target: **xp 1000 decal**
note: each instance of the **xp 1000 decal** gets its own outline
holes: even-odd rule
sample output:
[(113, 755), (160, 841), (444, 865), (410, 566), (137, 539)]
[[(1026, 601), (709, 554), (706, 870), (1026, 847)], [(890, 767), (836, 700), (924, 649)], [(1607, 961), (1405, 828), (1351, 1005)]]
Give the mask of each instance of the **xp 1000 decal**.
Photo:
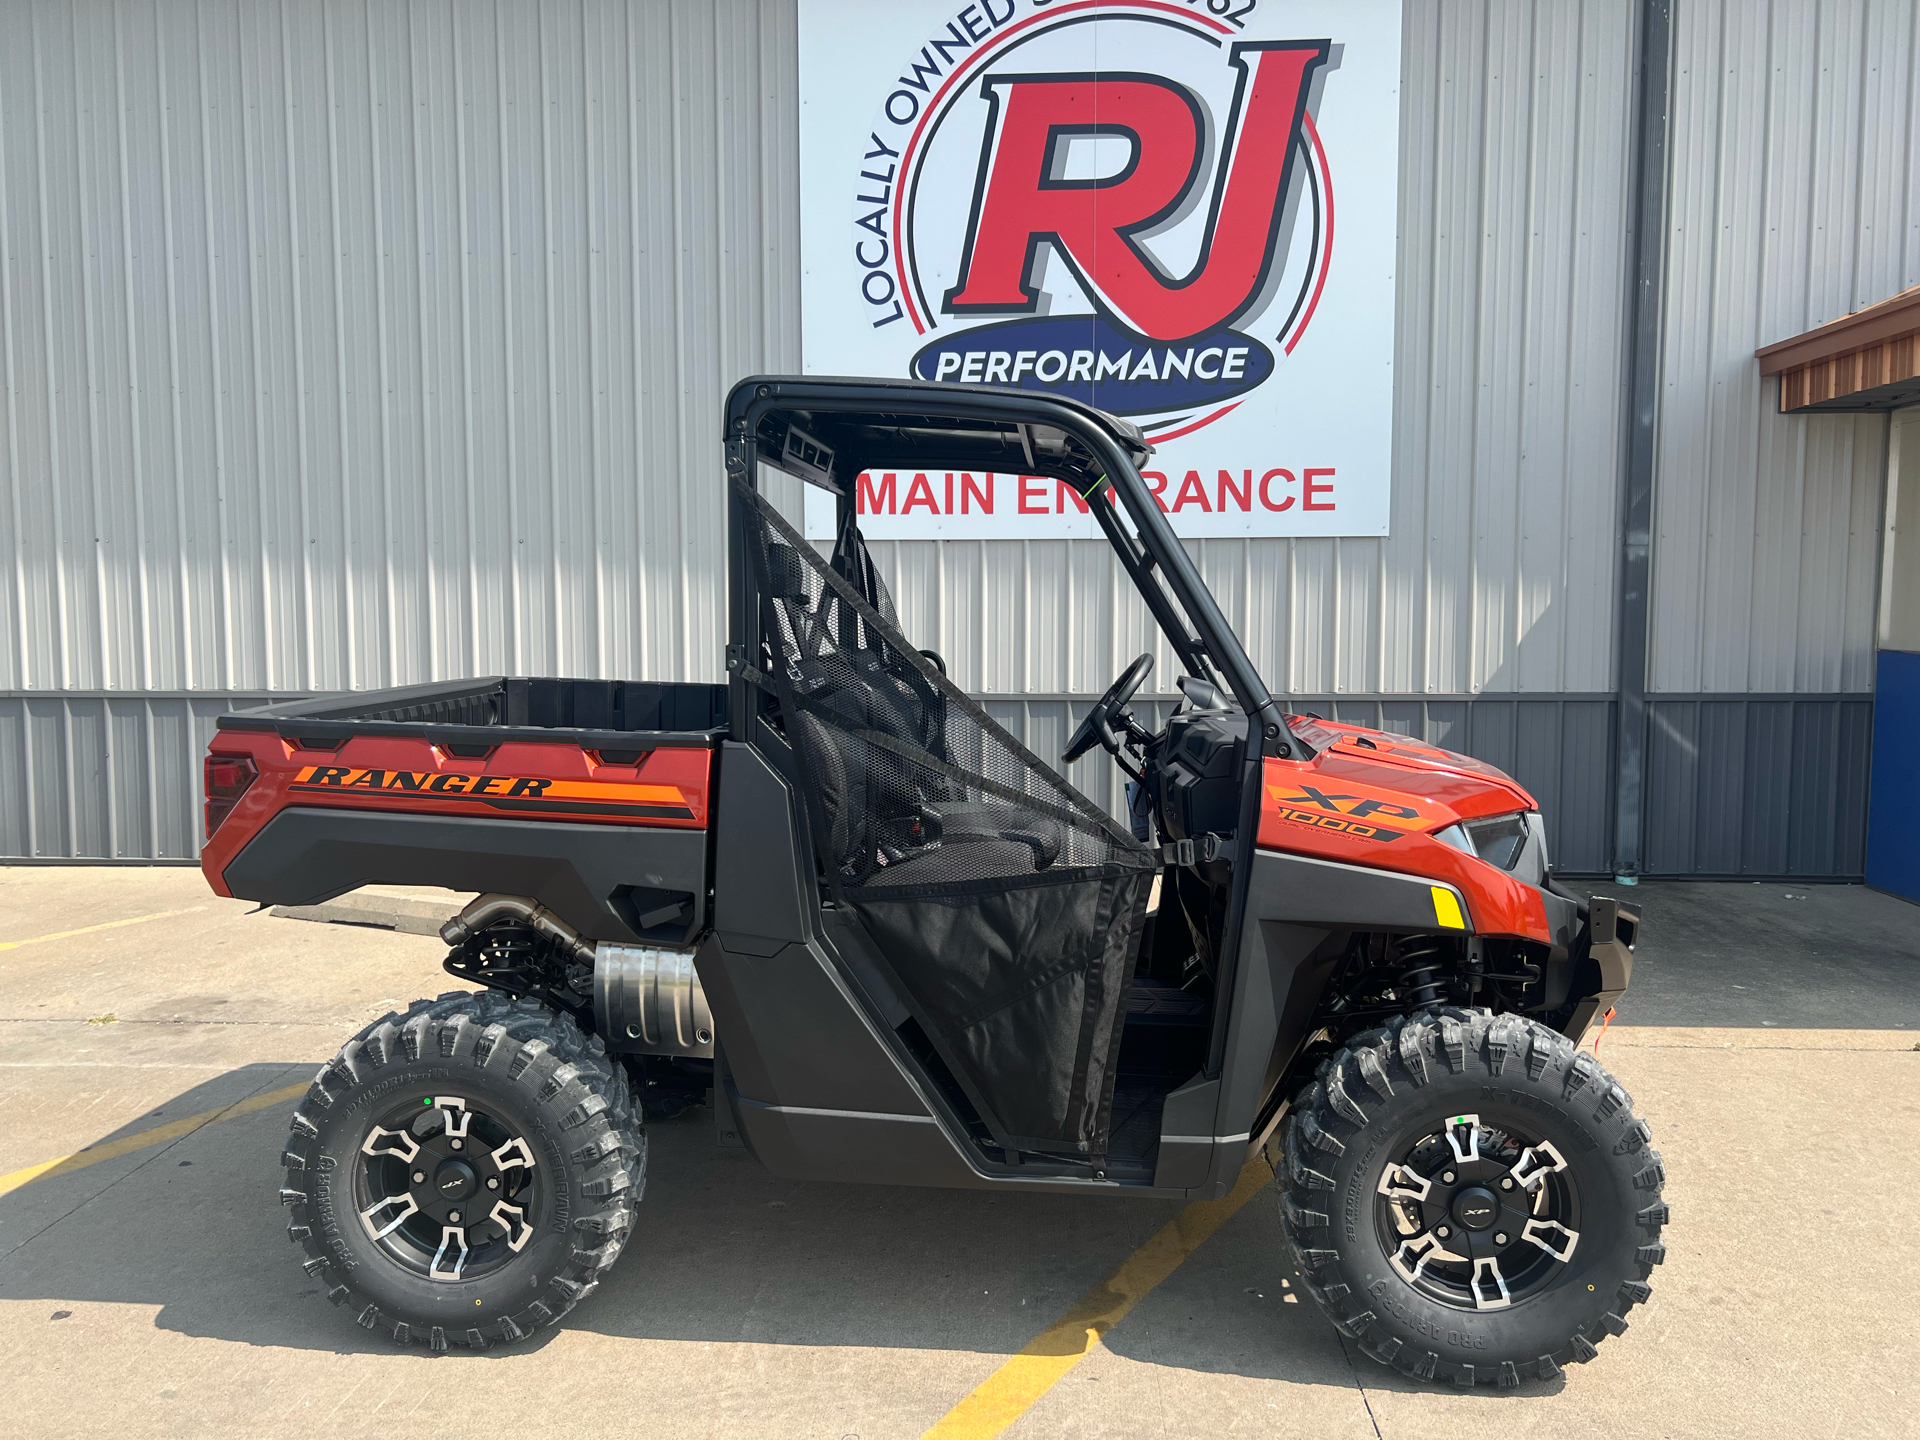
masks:
[[(1399, 0), (977, 0), (801, 1), (803, 349), (809, 373), (891, 375), (1069, 395), (1134, 420), (1157, 447), (1147, 478), (1180, 533), (1192, 535), (1385, 535), (1388, 524), (1400, 33)], [(876, 537), (1098, 535), (1081, 499), (1065, 487), (1018, 475), (887, 472), (860, 477), (863, 528)], [(831, 534), (831, 497), (809, 496), (809, 530)]]

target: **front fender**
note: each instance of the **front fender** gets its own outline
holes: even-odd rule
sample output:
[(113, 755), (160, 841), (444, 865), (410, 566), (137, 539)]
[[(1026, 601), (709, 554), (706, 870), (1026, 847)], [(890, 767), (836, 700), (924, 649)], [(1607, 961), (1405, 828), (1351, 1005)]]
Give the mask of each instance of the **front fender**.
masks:
[[(1227, 1161), (1210, 1153), (1242, 1147), (1261, 1120), (1270, 1119), (1272, 1091), (1303, 1044), (1333, 965), (1352, 930), (1467, 934), (1472, 922), (1465, 894), (1448, 880), (1380, 870), (1264, 848), (1255, 851), (1220, 1076), (1169, 1096), (1163, 1126), (1161, 1167), (1167, 1167), (1165, 1183), (1198, 1185), (1206, 1172), (1203, 1147), (1219, 1172)], [(1187, 1093), (1218, 1085), (1205, 1135), (1178, 1132), (1203, 1128)]]

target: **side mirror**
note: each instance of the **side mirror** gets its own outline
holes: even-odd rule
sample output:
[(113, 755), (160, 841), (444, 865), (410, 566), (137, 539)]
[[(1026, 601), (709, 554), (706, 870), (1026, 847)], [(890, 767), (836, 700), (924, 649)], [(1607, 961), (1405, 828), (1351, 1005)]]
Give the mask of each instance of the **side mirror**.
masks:
[(1231, 708), (1217, 687), (1209, 682), (1191, 676), (1181, 675), (1176, 682), (1178, 687), (1197, 711), (1224, 711)]

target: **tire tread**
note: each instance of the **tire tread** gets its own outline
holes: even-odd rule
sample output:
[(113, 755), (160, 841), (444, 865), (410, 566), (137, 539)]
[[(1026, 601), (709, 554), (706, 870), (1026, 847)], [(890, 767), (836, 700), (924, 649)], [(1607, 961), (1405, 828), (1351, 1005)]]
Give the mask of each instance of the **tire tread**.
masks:
[(303, 1269), (329, 1287), (327, 1298), (337, 1305), (356, 1297), (314, 1229), (307, 1186), (322, 1116), (348, 1087), (390, 1065), (459, 1058), (527, 1090), (529, 1099), (558, 1116), (578, 1170), (575, 1234), (592, 1237), (592, 1244), (574, 1243), (567, 1263), (518, 1309), (483, 1325), (458, 1331), (410, 1323), (367, 1302), (354, 1318), (360, 1325), (380, 1331), (401, 1346), (422, 1345), (437, 1353), (454, 1344), (477, 1350), (513, 1343), (560, 1319), (591, 1292), (625, 1246), (644, 1188), (647, 1137), (625, 1070), (608, 1058), (602, 1040), (582, 1032), (574, 1020), (528, 999), (492, 992), (455, 991), (412, 1004), (404, 1015), (388, 1014), (360, 1031), (316, 1076), (291, 1117), (280, 1199), (291, 1209), (290, 1239), (304, 1249)]
[[(1295, 1103), (1281, 1128), (1280, 1214), (1305, 1287), (1341, 1331), (1355, 1338), (1368, 1356), (1414, 1379), (1471, 1387), (1482, 1384), (1512, 1387), (1524, 1380), (1553, 1378), (1566, 1364), (1589, 1361), (1597, 1352), (1595, 1341), (1627, 1329), (1626, 1314), (1650, 1297), (1650, 1269), (1666, 1257), (1658, 1237), (1670, 1214), (1658, 1195), (1666, 1176), (1659, 1157), (1647, 1144), (1651, 1131), (1633, 1117), (1631, 1096), (1566, 1037), (1522, 1017), (1446, 1006), (1423, 1010), (1384, 1029), (1355, 1036), (1322, 1065), (1315, 1080)], [(1428, 1349), (1410, 1347), (1380, 1326), (1365, 1296), (1354, 1296), (1333, 1267), (1339, 1258), (1328, 1193), (1336, 1183), (1317, 1166), (1319, 1156), (1341, 1157), (1367, 1120), (1354, 1095), (1389, 1094), (1396, 1083), (1420, 1088), (1438, 1077), (1461, 1076), (1477, 1059), (1493, 1077), (1503, 1076), (1510, 1055), (1523, 1057), (1527, 1082), (1553, 1084), (1564, 1098), (1591, 1097), (1595, 1123), (1606, 1123), (1624, 1110), (1627, 1135), (1621, 1147), (1633, 1169), (1633, 1183), (1651, 1204), (1633, 1216), (1642, 1233), (1635, 1274), (1620, 1282), (1613, 1309), (1587, 1329), (1578, 1329), (1532, 1360), (1475, 1365), (1451, 1363)]]

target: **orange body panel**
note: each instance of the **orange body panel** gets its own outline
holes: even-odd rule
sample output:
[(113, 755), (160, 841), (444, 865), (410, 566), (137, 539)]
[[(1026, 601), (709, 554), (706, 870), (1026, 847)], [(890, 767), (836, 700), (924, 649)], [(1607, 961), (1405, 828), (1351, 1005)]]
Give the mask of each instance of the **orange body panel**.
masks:
[(229, 862), (277, 812), (291, 806), (692, 829), (706, 829), (716, 752), (703, 747), (662, 747), (643, 753), (636, 764), (603, 764), (596, 753), (565, 743), (503, 741), (484, 758), (456, 757), (421, 737), (368, 735), (351, 738), (334, 751), (308, 750), (274, 733), (221, 730), (210, 747), (211, 753), (249, 756), (260, 773), (203, 849), (200, 867), (216, 894), (228, 894), (221, 876)]
[(1541, 893), (1488, 863), (1434, 838), (1434, 833), (1464, 820), (1537, 808), (1528, 792), (1492, 766), (1379, 731), (1303, 717), (1292, 728), (1320, 751), (1311, 762), (1266, 759), (1258, 840), (1260, 847), (1434, 879), (1455, 885), (1467, 901), (1469, 931), (1476, 934), (1520, 937), (1552, 943)]

